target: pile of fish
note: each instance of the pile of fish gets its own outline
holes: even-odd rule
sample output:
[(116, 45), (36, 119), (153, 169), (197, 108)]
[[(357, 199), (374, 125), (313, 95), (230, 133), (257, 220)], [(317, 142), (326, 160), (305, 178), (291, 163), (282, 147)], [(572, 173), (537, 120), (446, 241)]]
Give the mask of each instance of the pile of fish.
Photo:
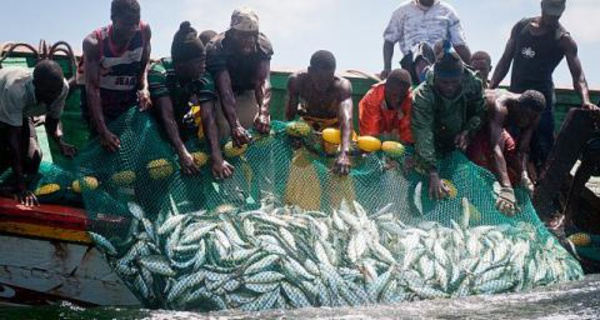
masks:
[(219, 207), (216, 211), (179, 214), (175, 205), (152, 222), (137, 204), (128, 203), (133, 218), (126, 243), (115, 246), (99, 234), (92, 233), (93, 238), (119, 274), (149, 306), (182, 310), (214, 310), (235, 309), (252, 311), (327, 306), (351, 306), (507, 292), (582, 278), (581, 266), (551, 237), (539, 239), (534, 225), (522, 222), (492, 226), (469, 227), (469, 202), (464, 198), (462, 217), (448, 227), (435, 222), (423, 222), (415, 226), (404, 225), (390, 204), (370, 214), (357, 202), (343, 202), (339, 209), (331, 212), (307, 211), (295, 206), (282, 206), (274, 196), (264, 196), (259, 209), (243, 212), (232, 206)]

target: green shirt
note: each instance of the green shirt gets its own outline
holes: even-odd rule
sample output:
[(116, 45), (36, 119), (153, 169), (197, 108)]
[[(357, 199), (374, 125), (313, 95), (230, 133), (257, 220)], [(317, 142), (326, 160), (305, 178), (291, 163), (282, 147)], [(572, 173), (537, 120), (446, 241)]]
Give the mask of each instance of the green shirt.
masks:
[(176, 121), (180, 124), (183, 117), (190, 109), (189, 101), (192, 95), (196, 94), (199, 103), (202, 103), (216, 100), (215, 87), (213, 80), (208, 74), (203, 75), (200, 79), (190, 82), (185, 85), (182, 85), (176, 75), (173, 63), (170, 58), (162, 58), (150, 66), (148, 77), (150, 95), (153, 100), (163, 97), (170, 97), (172, 102)]
[(413, 106), (411, 124), (418, 159), (426, 170), (435, 167), (436, 157), (442, 153), (449, 152), (455, 149), (455, 137), (467, 129), (471, 135), (480, 127), (486, 112), (483, 86), (481, 80), (471, 71), (465, 68), (462, 79), (462, 90), (456, 98), (450, 100), (442, 97), (434, 88), (433, 79), (433, 72), (429, 71), (427, 78), (415, 91), (413, 99)]

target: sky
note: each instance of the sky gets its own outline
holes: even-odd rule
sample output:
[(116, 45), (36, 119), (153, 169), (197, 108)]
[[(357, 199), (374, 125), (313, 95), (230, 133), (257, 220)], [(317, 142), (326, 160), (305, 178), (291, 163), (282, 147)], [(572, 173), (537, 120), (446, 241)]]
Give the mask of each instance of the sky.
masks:
[[(376, 73), (382, 70), (382, 34), (393, 12), (402, 1), (371, 0), (140, 0), (142, 8), (142, 19), (149, 23), (152, 29), (153, 57), (168, 56), (173, 35), (181, 22), (188, 19), (197, 30), (212, 29), (221, 33), (227, 29), (232, 11), (237, 7), (248, 6), (256, 10), (260, 18), (261, 31), (267, 35), (273, 44), (275, 52), (272, 61), (272, 69), (298, 70), (307, 67), (312, 52), (322, 49), (331, 50), (337, 58), (338, 70), (359, 70), (370, 73)], [(67, 41), (80, 53), (82, 39), (94, 29), (110, 23), (110, 0), (2, 0), (2, 23), (4, 27), (0, 35), (0, 42), (11, 41), (26, 42), (37, 45), (41, 38), (51, 43), (61, 40)], [(540, 15), (540, 0), (447, 0), (457, 11), (464, 26), (471, 51), (484, 50), (490, 52), (494, 65), (502, 54), (512, 26), (522, 18)], [(595, 60), (600, 58), (600, 6), (598, 0), (569, 0), (561, 22), (571, 33), (579, 47), (579, 55), (591, 89), (600, 89), (600, 64)], [(564, 59), (554, 74), (557, 87), (572, 88), (572, 80)], [(395, 48), (394, 62), (400, 61), (399, 48)]]

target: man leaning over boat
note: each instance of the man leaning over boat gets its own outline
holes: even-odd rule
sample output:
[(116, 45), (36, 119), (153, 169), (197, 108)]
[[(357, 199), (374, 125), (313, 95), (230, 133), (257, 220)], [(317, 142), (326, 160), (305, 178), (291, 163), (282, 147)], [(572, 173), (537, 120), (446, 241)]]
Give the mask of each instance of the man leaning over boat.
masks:
[(193, 157), (184, 145), (184, 141), (197, 132), (196, 126), (192, 125), (193, 132), (189, 132), (190, 127), (185, 118), (195, 111), (190, 105), (189, 101), (193, 101), (192, 105), (200, 107), (199, 113), (201, 120), (200, 129), (209, 146), (212, 160), (212, 172), (216, 178), (225, 178), (233, 175), (233, 168), (222, 156), (219, 143), (217, 126), (214, 120), (216, 95), (213, 81), (209, 75), (205, 73), (205, 62), (206, 54), (204, 45), (195, 30), (188, 21), (184, 21), (174, 37), (171, 49), (171, 58), (162, 58), (151, 65), (149, 72), (149, 87), (154, 110), (171, 144), (178, 154), (183, 174), (199, 174), (199, 169)]
[(250, 142), (251, 137), (246, 130), (253, 126), (262, 135), (270, 132), (270, 117), (271, 85), (269, 80), (270, 68), (270, 62), (273, 51), (270, 40), (259, 29), (259, 16), (251, 9), (245, 7), (235, 10), (232, 14), (229, 30), (212, 38), (206, 47), (207, 55), (207, 69), (215, 80), (218, 96), (218, 100), (216, 108), (216, 118), (219, 129), (219, 138), (223, 139), (231, 135), (234, 145), (239, 146)]
[(349, 174), (351, 164), (349, 154), (351, 136), (353, 132), (352, 123), (353, 113), (352, 88), (349, 80), (335, 74), (336, 64), (335, 56), (331, 52), (324, 50), (319, 50), (312, 55), (308, 69), (294, 73), (289, 78), (287, 96), (285, 104), (285, 116), (287, 121), (295, 119), (298, 114), (318, 132), (328, 128), (339, 128), (341, 132), (341, 149), (334, 163), (333, 172), (343, 175)]
[(27, 188), (26, 177), (31, 178), (37, 173), (42, 159), (42, 154), (37, 138), (33, 117), (45, 115), (45, 128), (47, 133), (58, 145), (61, 153), (68, 157), (73, 157), (76, 152), (75, 147), (64, 142), (62, 133), (60, 120), (69, 90), (69, 86), (63, 75), (62, 69), (56, 62), (49, 60), (43, 60), (36, 65), (33, 72), (25, 68), (11, 67), (0, 69), (0, 151), (3, 155), (0, 159), (0, 173), (4, 172), (8, 167), (12, 167), (14, 179), (12, 185), (2, 186), (1, 193), (15, 194), (20, 203), (27, 206), (38, 205), (37, 197)]
[(481, 129), (473, 138), (467, 149), (467, 155), (474, 163), (487, 169), (494, 173), (500, 186), (495, 190), (497, 197), (496, 206), (499, 211), (508, 215), (513, 215), (519, 211), (513, 187), (519, 183), (526, 188), (531, 196), (533, 192), (533, 185), (527, 173), (527, 164), (531, 138), (538, 125), (545, 106), (545, 98), (539, 91), (529, 90), (521, 94), (512, 93), (498, 88), (497, 90), (485, 90), (485, 101), (488, 112), (487, 121)]
[(137, 0), (113, 0), (111, 4), (111, 16), (112, 24), (95, 30), (84, 39), (82, 64), (78, 70), (78, 84), (82, 85), (81, 105), (83, 118), (89, 123), (92, 136), (98, 136), (103, 147), (110, 152), (116, 152), (120, 147), (120, 138), (109, 130), (108, 125), (128, 110), (137, 105), (142, 111), (150, 108), (151, 102), (147, 79), (147, 67), (150, 56), (151, 48), (150, 44), (151, 32), (150, 28), (147, 24), (140, 20), (141, 14), (140, 6)]
[(411, 126), (415, 142), (416, 156), (420, 168), (429, 175), (429, 198), (438, 200), (445, 198), (449, 195), (449, 188), (442, 183), (436, 167), (436, 161), (446, 153), (459, 149), (464, 151), (473, 135), (479, 129), (486, 112), (481, 81), (472, 71), (465, 67), (460, 57), (451, 47), (447, 41), (442, 54), (437, 60), (425, 81), (414, 92)]

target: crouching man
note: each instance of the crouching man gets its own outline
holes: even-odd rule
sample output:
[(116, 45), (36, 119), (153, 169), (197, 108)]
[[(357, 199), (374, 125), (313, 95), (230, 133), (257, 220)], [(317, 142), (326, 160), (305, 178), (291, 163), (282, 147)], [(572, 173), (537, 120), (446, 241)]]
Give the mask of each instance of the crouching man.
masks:
[(33, 71), (23, 68), (5, 68), (0, 70), (0, 154), (0, 173), (4, 172), (7, 168), (12, 167), (14, 178), (13, 186), (8, 186), (2, 190), (16, 195), (20, 203), (29, 206), (38, 205), (36, 197), (27, 187), (26, 178), (35, 175), (38, 171), (42, 156), (32, 117), (46, 115), (45, 128), (47, 133), (58, 145), (61, 153), (68, 157), (73, 157), (76, 152), (75, 147), (63, 141), (60, 121), (69, 89), (68, 83), (64, 78), (61, 67), (55, 62), (50, 60), (43, 60), (37, 64)]

